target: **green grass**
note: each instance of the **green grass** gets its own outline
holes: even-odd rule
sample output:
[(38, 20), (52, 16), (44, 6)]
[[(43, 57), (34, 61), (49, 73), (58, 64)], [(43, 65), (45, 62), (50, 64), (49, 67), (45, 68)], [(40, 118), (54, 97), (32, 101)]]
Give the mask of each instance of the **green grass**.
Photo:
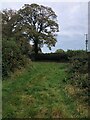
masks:
[[(11, 78), (7, 78), (9, 79), (3, 81), (3, 118), (47, 118), (84, 118), (88, 116), (88, 111), (84, 105), (76, 100), (75, 99), (68, 91), (67, 83), (67, 71), (69, 64), (67, 63), (57, 63), (51, 62), (53, 63), (45, 62), (34, 62), (20, 73), (14, 74)], [(80, 109), (79, 105), (80, 107), (81, 105), (81, 111)]]

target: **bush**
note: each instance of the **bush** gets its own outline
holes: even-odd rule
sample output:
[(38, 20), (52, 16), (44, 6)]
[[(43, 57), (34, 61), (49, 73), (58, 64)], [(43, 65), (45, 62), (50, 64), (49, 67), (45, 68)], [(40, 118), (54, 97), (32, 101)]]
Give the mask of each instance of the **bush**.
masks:
[(21, 50), (17, 44), (14, 39), (8, 39), (10, 40), (6, 39), (3, 39), (2, 42), (2, 47), (3, 45), (2, 50), (2, 77), (9, 76), (10, 72), (14, 72), (15, 69), (18, 68), (25, 66), (25, 65), (27, 62), (26, 56), (24, 55), (22, 55), (22, 51)]
[(78, 53), (79, 56), (77, 58), (77, 53), (76, 56), (71, 57), (70, 60), (69, 75), (70, 75), (69, 78), (70, 76), (69, 80), (72, 84), (81, 87), (79, 88), (84, 88), (88, 87), (88, 61), (87, 52), (86, 54), (84, 53), (86, 55), (82, 55), (81, 53)]

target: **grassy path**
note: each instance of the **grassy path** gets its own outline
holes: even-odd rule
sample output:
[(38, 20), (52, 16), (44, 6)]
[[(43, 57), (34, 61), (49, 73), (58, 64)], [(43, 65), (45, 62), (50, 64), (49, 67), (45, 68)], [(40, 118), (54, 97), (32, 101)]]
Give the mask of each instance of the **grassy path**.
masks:
[(23, 118), (29, 118), (33, 117), (38, 118), (51, 118), (49, 117), (56, 118), (74, 118), (85, 117), (87, 113), (80, 113), (77, 108), (77, 103), (74, 98), (70, 96), (67, 92), (65, 88), (66, 87), (67, 73), (66, 71), (68, 67), (68, 64), (66, 63), (52, 63), (34, 62), (32, 65), (25, 70), (23, 71), (21, 75), (18, 74), (11, 77), (9, 80), (3, 81), (3, 117)]

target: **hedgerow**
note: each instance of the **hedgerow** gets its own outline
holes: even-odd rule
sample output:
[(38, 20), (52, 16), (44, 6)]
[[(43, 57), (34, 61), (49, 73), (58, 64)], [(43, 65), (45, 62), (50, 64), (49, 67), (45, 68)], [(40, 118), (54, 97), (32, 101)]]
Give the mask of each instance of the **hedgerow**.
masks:
[(24, 67), (28, 61), (28, 58), (24, 55), (23, 55), (21, 50), (17, 43), (16, 42), (14, 38), (10, 39), (3, 39), (2, 42), (2, 47), (3, 45), (2, 50), (2, 76), (3, 78), (10, 75), (10, 73), (15, 71), (16, 68), (19, 69), (22, 67)]
[(70, 83), (79, 87), (83, 89), (86, 88), (90, 87), (89, 86), (88, 75), (88, 56), (86, 52), (84, 51), (75, 51), (77, 52), (73, 51), (69, 51), (70, 59), (69, 57), (70, 62), (70, 66), (68, 70), (69, 76), (69, 81)]

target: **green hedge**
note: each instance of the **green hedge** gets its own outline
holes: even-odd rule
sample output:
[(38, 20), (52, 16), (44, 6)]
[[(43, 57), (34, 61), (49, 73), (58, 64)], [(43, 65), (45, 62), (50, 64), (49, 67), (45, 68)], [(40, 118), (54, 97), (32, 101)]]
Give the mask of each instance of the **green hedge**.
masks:
[(18, 69), (24, 66), (25, 66), (26, 62), (27, 64), (27, 59), (25, 55), (22, 55), (22, 52), (20, 48), (16, 42), (15, 43), (15, 39), (8, 39), (10, 40), (6, 39), (3, 39), (2, 42), (2, 77), (9, 76), (10, 72), (14, 72), (14, 71), (17, 67)]
[(70, 75), (69, 78), (70, 76), (69, 81), (70, 82), (74, 85), (79, 86), (81, 88), (88, 88), (89, 87), (88, 78), (88, 56), (86, 52), (82, 51), (76, 51), (78, 52), (74, 52), (72, 57), (70, 57), (70, 61), (69, 74)]
[(37, 54), (29, 54), (29, 56), (31, 60), (42, 61), (58, 61), (67, 62), (68, 61), (68, 57), (66, 53), (38, 53), (40, 54), (35, 55)]

